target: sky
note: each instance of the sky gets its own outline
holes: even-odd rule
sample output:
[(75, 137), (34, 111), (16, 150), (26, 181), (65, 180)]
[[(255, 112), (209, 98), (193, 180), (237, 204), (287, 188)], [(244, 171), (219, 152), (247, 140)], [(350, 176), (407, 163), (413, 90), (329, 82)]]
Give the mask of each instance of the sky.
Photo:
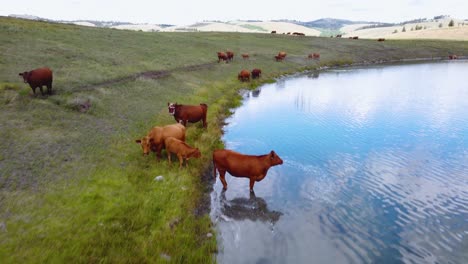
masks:
[(291, 0), (286, 1), (246, 0), (225, 1), (219, 0), (194, 0), (190, 1), (174, 0), (125, 0), (18, 0), (14, 1), (0, 0), (0, 15), (6, 16), (12, 14), (25, 14), (58, 20), (79, 20), (120, 21), (124, 22), (141, 23), (187, 25), (206, 20), (218, 20), (222, 21), (241, 20), (264, 20), (287, 19), (307, 21), (330, 17), (358, 21), (399, 22), (419, 18), (431, 18), (437, 15), (449, 15), (455, 18), (468, 19), (468, 0), (394, 0), (390, 1), (364, 0)]

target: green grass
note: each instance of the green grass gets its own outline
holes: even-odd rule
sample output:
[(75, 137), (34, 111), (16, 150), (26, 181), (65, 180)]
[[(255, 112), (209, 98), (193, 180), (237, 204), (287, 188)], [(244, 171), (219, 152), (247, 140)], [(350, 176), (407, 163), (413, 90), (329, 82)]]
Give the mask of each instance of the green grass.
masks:
[[(241, 101), (237, 91), (243, 88), (254, 88), (281, 75), (326, 66), (340, 66), (352, 63), (371, 63), (376, 61), (445, 56), (451, 53), (467, 55), (468, 43), (443, 41), (384, 41), (336, 39), (311, 37), (298, 38), (272, 34), (210, 33), (147, 33), (46, 23), (7, 18), (0, 18), (0, 154), (0, 258), (2, 263), (81, 262), (128, 263), (164, 262), (167, 255), (174, 262), (201, 263), (213, 262), (216, 249), (216, 237), (207, 237), (207, 233), (215, 233), (205, 208), (209, 208), (206, 197), (212, 187), (212, 179), (210, 167), (212, 150), (224, 146), (220, 140), (222, 122)], [(188, 104), (208, 103), (208, 129), (203, 129), (200, 124), (188, 125), (187, 142), (201, 149), (202, 159), (190, 161), (189, 167), (179, 170), (175, 163), (170, 168), (165, 158), (156, 163), (154, 155), (144, 157), (135, 140), (145, 135), (152, 126), (173, 123), (174, 119), (167, 112), (167, 101)], [(54, 95), (32, 97), (31, 90), (19, 77), (18, 72), (48, 65), (54, 72)], [(260, 81), (241, 83), (236, 78), (240, 69), (262, 68), (263, 75)], [(250, 53), (250, 60), (241, 60), (238, 55), (231, 64), (216, 63), (216, 51), (232, 50), (237, 54)], [(145, 71), (167, 71), (164, 77), (154, 79), (134, 76)], [(272, 57), (282, 49), (289, 54), (284, 62), (275, 62)], [(320, 52), (321, 61), (305, 59), (310, 52)], [(88, 101), (92, 104), (88, 111), (80, 112), (79, 104)], [(166, 178), (161, 182), (153, 181), (158, 174)]]

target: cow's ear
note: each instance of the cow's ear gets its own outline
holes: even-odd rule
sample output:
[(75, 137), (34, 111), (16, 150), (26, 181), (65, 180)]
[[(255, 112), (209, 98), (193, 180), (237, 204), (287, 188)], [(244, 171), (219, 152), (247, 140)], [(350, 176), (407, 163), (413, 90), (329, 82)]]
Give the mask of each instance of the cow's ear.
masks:
[(273, 158), (275, 156), (275, 152), (272, 150), (270, 153), (270, 157)]
[(141, 144), (141, 140), (139, 139), (135, 140), (136, 143)]

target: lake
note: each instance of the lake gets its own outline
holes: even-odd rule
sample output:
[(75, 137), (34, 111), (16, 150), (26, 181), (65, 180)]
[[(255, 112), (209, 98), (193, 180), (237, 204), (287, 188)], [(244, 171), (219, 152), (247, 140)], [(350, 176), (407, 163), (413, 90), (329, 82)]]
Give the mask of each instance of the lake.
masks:
[(249, 179), (235, 178), (227, 174), (228, 190), (224, 193), (218, 176), (211, 194), (211, 217), (216, 226), (219, 249), (217, 260), (221, 263), (468, 263), (468, 61), (445, 61), (437, 63), (390, 65), (332, 70), (286, 77), (244, 95), (244, 102), (227, 121), (223, 139), (227, 148), (246, 154), (257, 155), (266, 154), (273, 150), (284, 160), (284, 164), (271, 168), (264, 180), (255, 184), (255, 193), (249, 193)]

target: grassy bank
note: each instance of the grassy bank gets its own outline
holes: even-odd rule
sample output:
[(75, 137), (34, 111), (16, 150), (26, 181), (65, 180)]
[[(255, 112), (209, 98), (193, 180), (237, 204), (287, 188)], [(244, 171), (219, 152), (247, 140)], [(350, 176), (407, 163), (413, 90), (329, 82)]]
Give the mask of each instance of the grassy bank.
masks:
[[(338, 39), (261, 34), (219, 33), (148, 33), (53, 24), (6, 18), (0, 18), (0, 135), (0, 255), (1, 263), (36, 262), (164, 262), (168, 259), (175, 262), (205, 263), (213, 261), (216, 250), (215, 236), (206, 235), (214, 232), (205, 209), (210, 207), (202, 197), (212, 186), (201, 178), (210, 166), (212, 149), (221, 147), (221, 125), (230, 108), (241, 103), (237, 92), (243, 88), (250, 88), (284, 74), (325, 66), (334, 66), (352, 63), (446, 56), (451, 53), (468, 55), (468, 42), (426, 41), (384, 41)], [(188, 168), (179, 170), (175, 163), (171, 168), (165, 159), (156, 163), (154, 156), (143, 157), (135, 139), (145, 135), (152, 126), (173, 123), (174, 119), (167, 112), (167, 101), (188, 104), (208, 103), (208, 129), (203, 129), (200, 124), (188, 125), (187, 140), (189, 144), (200, 148), (203, 158), (191, 161)], [(54, 96), (32, 97), (30, 88), (21, 82), (18, 72), (48, 65), (54, 72)], [(239, 83), (236, 77), (240, 69), (262, 68), (262, 79), (248, 84)], [(243, 60), (238, 57), (230, 64), (216, 63), (216, 51), (231, 49), (237, 54), (250, 53), (250, 60)], [(282, 49), (289, 54), (284, 62), (275, 62), (273, 56)], [(307, 53), (320, 52), (321, 61), (306, 59)], [(92, 106), (84, 112), (80, 106), (87, 101)], [(157, 175), (164, 175), (164, 181), (154, 181)]]

